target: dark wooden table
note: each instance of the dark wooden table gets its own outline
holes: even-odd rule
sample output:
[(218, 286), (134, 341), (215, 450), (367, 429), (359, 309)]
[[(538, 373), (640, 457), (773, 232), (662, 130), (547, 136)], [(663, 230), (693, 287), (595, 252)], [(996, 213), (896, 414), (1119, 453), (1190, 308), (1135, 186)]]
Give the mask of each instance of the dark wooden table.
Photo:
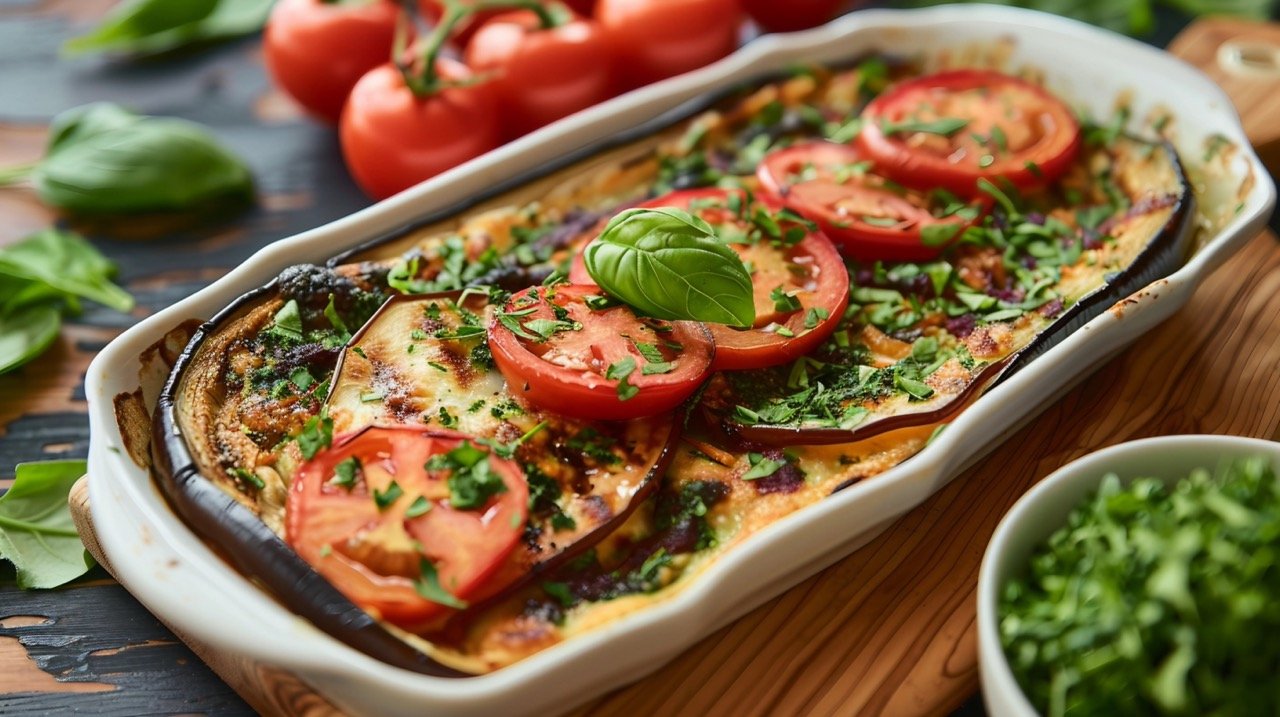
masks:
[[(95, 307), (69, 322), (59, 343), (42, 360), (0, 379), (0, 489), (17, 462), (86, 455), (88, 431), (82, 382), (85, 367), (96, 351), (126, 326), (210, 283), (264, 244), (342, 217), (369, 204), (342, 168), (333, 130), (301, 119), (288, 102), (273, 92), (263, 73), (256, 38), (158, 61), (126, 64), (93, 59), (63, 60), (57, 56), (60, 42), (89, 24), (113, 3), (108, 0), (0, 0), (0, 167), (37, 158), (49, 118), (62, 109), (97, 100), (118, 101), (144, 113), (185, 117), (205, 124), (253, 167), (260, 196), (259, 206), (213, 226), (179, 227), (140, 222), (107, 226), (76, 226), (120, 264), (120, 281), (138, 298), (138, 306), (130, 317)], [(87, 712), (112, 715), (199, 713), (214, 715), (249, 715), (253, 711), (105, 573), (98, 570), (64, 590), (20, 592), (10, 582), (0, 584), (0, 714)], [(24, 189), (2, 189), (0, 199), (0, 243), (12, 241), (57, 220)], [(1163, 13), (1153, 41), (1163, 44), (1182, 26), (1182, 19)], [(980, 712), (980, 705), (972, 699), (961, 711)]]

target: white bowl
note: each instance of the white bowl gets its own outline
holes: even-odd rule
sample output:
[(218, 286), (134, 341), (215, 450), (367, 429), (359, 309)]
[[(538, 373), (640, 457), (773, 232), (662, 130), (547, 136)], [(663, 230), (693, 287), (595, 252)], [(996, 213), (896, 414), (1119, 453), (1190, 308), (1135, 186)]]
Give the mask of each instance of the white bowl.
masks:
[[(812, 31), (761, 37), (714, 65), (638, 90), (556, 123), (354, 215), (267, 247), (213, 285), (131, 328), (100, 353), (87, 372), (86, 391), (90, 405), (90, 497), (100, 542), (121, 581), (145, 606), (174, 628), (220, 652), (294, 675), (349, 713), (386, 715), (547, 713), (566, 709), (656, 669), (704, 636), (847, 554), (936, 491), (1068, 388), (1183, 306), (1209, 273), (1260, 232), (1275, 202), (1275, 187), (1250, 146), (1227, 96), (1199, 71), (1148, 45), (1069, 20), (1007, 7), (964, 5), (913, 11), (859, 11)], [(146, 472), (127, 457), (113, 411), (113, 397), (139, 388), (139, 355), (184, 319), (210, 317), (242, 293), (266, 283), (289, 264), (316, 262), (469, 199), (488, 188), (671, 110), (686, 101), (808, 61), (839, 64), (875, 51), (932, 58), (997, 43), (1006, 48), (1009, 65), (1041, 67), (1051, 88), (1097, 116), (1108, 117), (1118, 96), (1128, 95), (1138, 119), (1164, 107), (1175, 110), (1176, 145), (1186, 157), (1201, 157), (1207, 139), (1220, 134), (1241, 149), (1231, 154), (1225, 176), (1213, 178), (1211, 204), (1229, 213), (1221, 228), (1204, 236), (1185, 265), (1104, 312), (975, 402), (923, 451), (909, 461), (773, 523), (722, 557), (683, 589), (652, 606), (490, 674), (464, 679), (437, 678), (394, 669), (313, 628), (234, 570), (171, 511)], [(143, 396), (153, 402), (158, 377), (142, 376)]]
[(1038, 714), (1017, 683), (1001, 645), (999, 633), (998, 603), (1003, 587), (1011, 577), (1025, 571), (1031, 553), (1066, 522), (1068, 514), (1098, 488), (1105, 474), (1116, 473), (1124, 484), (1140, 477), (1152, 477), (1171, 485), (1184, 478), (1195, 468), (1213, 470), (1231, 460), (1256, 456), (1268, 457), (1280, 472), (1280, 443), (1260, 439), (1219, 435), (1179, 435), (1144, 439), (1123, 443), (1087, 455), (1067, 464), (1041, 481), (1014, 505), (998, 526), (986, 550), (979, 574), (977, 616), (981, 684), (987, 710), (994, 717), (1034, 717)]

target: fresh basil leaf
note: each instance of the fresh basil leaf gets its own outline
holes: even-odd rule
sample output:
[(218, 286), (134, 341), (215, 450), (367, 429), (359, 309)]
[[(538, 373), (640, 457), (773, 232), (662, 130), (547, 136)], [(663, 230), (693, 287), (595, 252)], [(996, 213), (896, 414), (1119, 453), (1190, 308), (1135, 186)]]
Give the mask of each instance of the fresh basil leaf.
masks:
[(253, 180), (242, 162), (218, 144), (201, 126), (181, 119), (144, 117), (112, 127), (84, 125), (88, 118), (101, 115), (103, 110), (87, 115), (57, 140), (55, 150), (36, 166), (30, 177), (44, 203), (80, 213), (121, 213), (188, 210), (215, 200), (252, 198)]
[(76, 107), (62, 112), (55, 116), (50, 127), (50, 134), (45, 154), (49, 157), (61, 149), (102, 133), (131, 125), (140, 120), (140, 116), (116, 104), (108, 102), (99, 102)]
[(115, 273), (115, 266), (82, 238), (72, 233), (49, 229), (37, 233), (13, 245), (0, 249), (0, 274), (41, 283), (63, 294), (92, 300), (122, 312), (130, 311), (134, 304), (133, 297), (108, 279)]
[(0, 556), (15, 565), (18, 586), (25, 589), (56, 587), (82, 575), (94, 564), (82, 544), (74, 526), (68, 504), (70, 487), (86, 472), (86, 462), (82, 460), (19, 463), (15, 469), (15, 482), (0, 499)]
[(88, 34), (71, 40), (64, 44), (64, 51), (70, 54), (105, 51), (144, 55), (159, 53), (198, 43), (246, 35), (263, 28), (274, 0), (127, 0), (115, 8), (96, 29)]
[(59, 309), (53, 305), (45, 304), (28, 308), (8, 316), (0, 315), (0, 374), (19, 367), (43, 353), (58, 336), (61, 321)]
[(584, 256), (589, 275), (606, 291), (646, 315), (669, 320), (695, 320), (741, 327), (751, 327), (755, 317), (751, 277), (737, 254), (716, 237), (714, 230), (703, 220), (678, 209), (662, 207), (647, 209), (631, 209), (614, 216), (598, 239), (587, 245)]

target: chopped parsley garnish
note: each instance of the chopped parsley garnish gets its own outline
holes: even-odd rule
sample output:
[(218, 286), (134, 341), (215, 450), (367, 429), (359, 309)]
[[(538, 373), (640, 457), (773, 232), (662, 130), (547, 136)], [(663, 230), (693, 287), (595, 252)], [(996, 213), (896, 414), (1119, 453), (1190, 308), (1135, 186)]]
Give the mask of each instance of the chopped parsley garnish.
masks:
[(615, 438), (601, 433), (596, 429), (588, 426), (582, 429), (564, 444), (566, 448), (579, 452), (602, 464), (615, 464), (621, 462), (622, 458), (613, 451), (618, 442)]
[(1275, 559), (1280, 553), (1280, 482), (1269, 458), (1257, 457), (1221, 465), (1214, 473), (1198, 467), (1174, 485), (1141, 476), (1124, 487), (1116, 475), (1105, 476), (1097, 493), (1082, 500), (1053, 535), (1038, 545), (1002, 590), (998, 608), (1000, 637), (1013, 672), (1035, 709), (1048, 716), (1121, 714), (1270, 715), (1280, 713), (1280, 693), (1276, 689), (1276, 667), (1280, 662), (1280, 575)]
[(290, 381), (299, 391), (304, 391), (315, 383), (315, 380), (306, 367), (297, 367), (290, 375)]
[(410, 519), (419, 517), (432, 509), (432, 503), (424, 496), (419, 495), (406, 510), (405, 517)]
[(311, 459), (321, 450), (330, 446), (332, 442), (333, 420), (328, 416), (327, 409), (321, 409), (321, 414), (309, 418), (296, 438), (298, 446), (304, 458)]
[(228, 470), (232, 476), (238, 479), (246, 485), (260, 490), (265, 487), (265, 481), (254, 472), (241, 467), (235, 467)]
[(335, 304), (335, 296), (331, 292), (328, 297), (328, 301), (323, 314), (330, 324), (336, 335), (336, 340), (343, 344), (350, 340), (351, 334), (344, 321), (337, 311)]
[(467, 440), (456, 448), (446, 453), (436, 455), (427, 461), (426, 469), (430, 471), (449, 471), (447, 482), (450, 493), (450, 504), (453, 508), (465, 510), (482, 508), (495, 495), (505, 492), (507, 488), (501, 476), (494, 470), (490, 461), (490, 454)]
[(333, 485), (338, 486), (350, 491), (357, 483), (362, 474), (362, 466), (360, 461), (356, 456), (351, 456), (335, 465), (333, 478), (329, 482)]
[(384, 511), (390, 507), (398, 499), (403, 496), (403, 488), (393, 479), (384, 490), (374, 489), (372, 493), (373, 500), (379, 511)]
[(463, 609), (467, 607), (468, 603), (458, 598), (441, 586), (436, 567), (428, 560), (423, 557), (420, 561), (420, 578), (414, 582), (415, 591), (424, 599), (444, 606), (456, 609)]
[(267, 336), (280, 339), (287, 343), (304, 343), (305, 337), (302, 318), (298, 302), (290, 298), (275, 315), (271, 325), (264, 332)]
[(484, 336), (486, 332), (484, 328), (480, 326), (463, 325), (451, 330), (446, 328), (440, 329), (433, 333), (433, 337), (442, 340), (466, 340), (478, 338)]
[(582, 325), (575, 321), (569, 321), (558, 319), (532, 319), (523, 324), (524, 329), (536, 335), (533, 340), (539, 343), (545, 342), (561, 331), (578, 331), (582, 329)]
[(550, 597), (556, 600), (562, 607), (569, 608), (576, 604), (577, 599), (573, 594), (568, 584), (561, 582), (548, 581), (541, 584), (543, 591)]
[(628, 379), (636, 369), (636, 363), (633, 357), (628, 356), (612, 364), (606, 369), (605, 379), (618, 381), (617, 392), (619, 399), (625, 401), (631, 399), (639, 393), (639, 388), (629, 383)]
[(750, 452), (747, 457), (749, 466), (748, 470), (741, 476), (742, 480), (750, 481), (770, 476), (786, 465), (785, 461), (775, 460), (767, 457), (760, 453)]
[(813, 329), (817, 327), (821, 321), (829, 318), (830, 312), (826, 309), (822, 307), (812, 307), (805, 312), (804, 327), (807, 329)]
[(802, 309), (801, 301), (793, 295), (786, 292), (780, 284), (772, 290), (770, 297), (773, 301), (775, 310), (781, 313), (790, 313)]
[(961, 118), (940, 118), (936, 120), (926, 121), (907, 119), (896, 122), (885, 120), (880, 121), (880, 129), (885, 135), (919, 133), (933, 134), (948, 137), (955, 135), (969, 125), (969, 120)]

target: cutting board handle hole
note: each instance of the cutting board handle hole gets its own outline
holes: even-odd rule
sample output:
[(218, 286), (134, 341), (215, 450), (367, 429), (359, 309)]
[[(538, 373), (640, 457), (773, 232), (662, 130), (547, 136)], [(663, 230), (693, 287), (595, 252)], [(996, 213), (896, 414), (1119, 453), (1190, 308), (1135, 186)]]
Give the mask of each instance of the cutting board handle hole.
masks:
[(1226, 70), (1235, 74), (1252, 75), (1280, 76), (1280, 47), (1271, 44), (1254, 41), (1232, 40), (1221, 45), (1218, 54), (1218, 63)]

